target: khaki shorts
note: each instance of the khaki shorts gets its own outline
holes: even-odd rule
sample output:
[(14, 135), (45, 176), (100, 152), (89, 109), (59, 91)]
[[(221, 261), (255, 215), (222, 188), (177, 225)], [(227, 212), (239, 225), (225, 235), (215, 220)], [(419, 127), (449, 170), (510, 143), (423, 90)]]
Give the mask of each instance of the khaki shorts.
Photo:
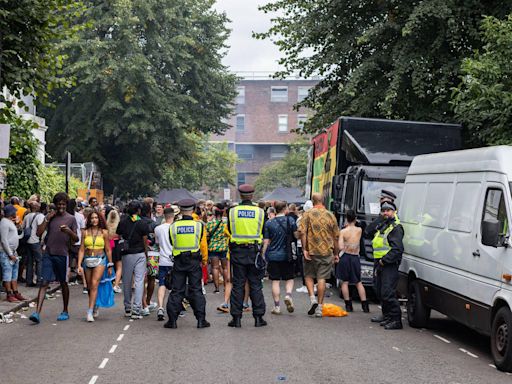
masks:
[(330, 278), (332, 270), (333, 262), (333, 256), (315, 256), (311, 255), (312, 260), (308, 260), (304, 259), (304, 273), (305, 277), (315, 278), (318, 280), (326, 280)]

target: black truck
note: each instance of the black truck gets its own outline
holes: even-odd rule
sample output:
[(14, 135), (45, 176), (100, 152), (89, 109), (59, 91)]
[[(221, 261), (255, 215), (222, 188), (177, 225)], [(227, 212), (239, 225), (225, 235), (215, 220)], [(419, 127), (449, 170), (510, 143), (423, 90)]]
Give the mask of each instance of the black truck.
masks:
[[(396, 194), (398, 207), (404, 182), (409, 166), (416, 155), (462, 149), (461, 126), (457, 124), (449, 124), (350, 117), (340, 117), (331, 126), (312, 138), (309, 156), (307, 195), (314, 193), (322, 193), (325, 205), (337, 216), (340, 228), (344, 226), (345, 212), (352, 209), (356, 212), (359, 225), (364, 228), (380, 214), (379, 196), (383, 188)], [(362, 239), (360, 255), (361, 259), (362, 281), (365, 286), (373, 287), (373, 256), (371, 240)]]

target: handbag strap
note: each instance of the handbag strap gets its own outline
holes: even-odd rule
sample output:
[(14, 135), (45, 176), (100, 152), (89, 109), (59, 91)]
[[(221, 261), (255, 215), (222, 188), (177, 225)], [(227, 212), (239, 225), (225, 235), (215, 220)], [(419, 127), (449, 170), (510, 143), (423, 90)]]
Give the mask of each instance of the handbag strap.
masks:
[(127, 241), (129, 243), (132, 237), (134, 231), (138, 221), (139, 220), (135, 221), (133, 226), (131, 230), (128, 238)]

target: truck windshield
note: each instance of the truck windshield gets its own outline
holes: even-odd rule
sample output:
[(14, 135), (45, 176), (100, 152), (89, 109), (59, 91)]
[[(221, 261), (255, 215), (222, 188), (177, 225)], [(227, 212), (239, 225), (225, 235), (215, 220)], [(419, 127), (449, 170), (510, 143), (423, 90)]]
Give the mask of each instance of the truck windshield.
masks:
[(397, 196), (395, 203), (398, 208), (403, 188), (403, 183), (394, 181), (376, 180), (367, 180), (363, 179), (361, 184), (359, 197), (358, 212), (366, 214), (376, 215), (380, 213), (380, 206), (379, 199), (381, 194), (381, 190), (387, 190), (393, 193)]

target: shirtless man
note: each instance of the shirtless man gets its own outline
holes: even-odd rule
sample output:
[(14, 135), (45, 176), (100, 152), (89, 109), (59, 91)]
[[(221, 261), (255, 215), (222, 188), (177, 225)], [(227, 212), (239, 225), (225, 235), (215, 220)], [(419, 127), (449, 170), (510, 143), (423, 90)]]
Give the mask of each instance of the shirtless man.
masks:
[(360, 241), (362, 234), (362, 229), (356, 226), (356, 216), (354, 211), (350, 210), (346, 213), (347, 225), (340, 231), (339, 242), (339, 248), (342, 253), (342, 255), (336, 269), (336, 277), (342, 281), (341, 290), (346, 307), (347, 312), (353, 312), (352, 300), (349, 295), (349, 284), (355, 284), (361, 301), (363, 312), (369, 312), (369, 305), (366, 296), (365, 289), (361, 281), (361, 269), (359, 253), (360, 251)]

